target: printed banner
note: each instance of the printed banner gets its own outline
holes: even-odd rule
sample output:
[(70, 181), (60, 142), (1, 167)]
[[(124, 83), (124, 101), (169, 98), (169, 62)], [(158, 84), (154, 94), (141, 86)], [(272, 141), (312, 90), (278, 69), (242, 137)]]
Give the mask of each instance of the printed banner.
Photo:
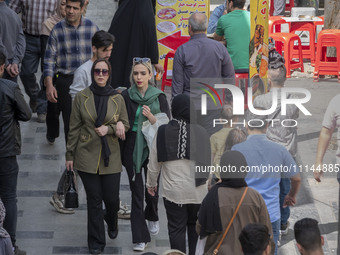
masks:
[[(192, 13), (197, 12), (205, 13), (209, 19), (210, 9), (209, 0), (157, 0), (156, 9), (156, 26), (160, 59), (159, 63), (163, 65), (164, 63), (164, 59), (167, 53), (172, 50), (176, 50), (179, 46), (186, 42), (190, 39), (188, 32), (188, 19)], [(172, 69), (172, 65), (170, 65), (168, 69)]]
[(250, 6), (251, 18), (251, 38), (249, 50), (250, 52), (249, 58), (250, 56), (249, 76), (251, 80), (251, 84), (253, 88), (254, 97), (267, 91), (267, 83), (268, 61), (268, 13), (269, 9), (268, 0), (257, 0), (252, 2)]

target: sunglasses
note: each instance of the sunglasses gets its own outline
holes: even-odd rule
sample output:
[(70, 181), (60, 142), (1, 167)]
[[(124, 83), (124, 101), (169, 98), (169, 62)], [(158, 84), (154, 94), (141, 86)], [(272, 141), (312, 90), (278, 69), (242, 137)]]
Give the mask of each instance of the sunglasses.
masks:
[(150, 58), (144, 58), (137, 57), (133, 58), (133, 60), (134, 64), (138, 64), (151, 62)]
[(109, 72), (109, 70), (107, 69), (94, 69), (94, 74), (98, 76), (100, 75), (101, 72), (103, 76), (108, 76)]

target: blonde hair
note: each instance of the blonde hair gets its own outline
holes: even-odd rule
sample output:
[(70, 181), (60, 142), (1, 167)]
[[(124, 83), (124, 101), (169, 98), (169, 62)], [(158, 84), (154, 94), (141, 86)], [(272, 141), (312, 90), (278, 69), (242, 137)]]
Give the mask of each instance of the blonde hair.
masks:
[(148, 69), (149, 73), (153, 74), (152, 75), (151, 79), (149, 81), (149, 85), (155, 86), (153, 71), (153, 70), (152, 66), (151, 61), (147, 61), (149, 62), (133, 62), (131, 71), (130, 76), (130, 80), (129, 78), (131, 86), (133, 85), (131, 84), (135, 84), (133, 77), (133, 70), (135, 66), (140, 64), (144, 66)]

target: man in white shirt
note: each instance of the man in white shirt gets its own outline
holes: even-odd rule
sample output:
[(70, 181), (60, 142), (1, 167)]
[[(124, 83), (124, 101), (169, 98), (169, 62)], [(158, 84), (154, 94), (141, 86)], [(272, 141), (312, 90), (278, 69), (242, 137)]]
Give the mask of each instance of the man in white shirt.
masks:
[(79, 67), (76, 70), (74, 74), (73, 83), (71, 84), (69, 93), (73, 101), (76, 94), (87, 87), (91, 85), (92, 81), (91, 76), (91, 69), (94, 61), (101, 58), (109, 60), (113, 47), (115, 40), (114, 36), (111, 34), (102, 30), (96, 32), (92, 38), (92, 50), (93, 54), (91, 59), (87, 61)]

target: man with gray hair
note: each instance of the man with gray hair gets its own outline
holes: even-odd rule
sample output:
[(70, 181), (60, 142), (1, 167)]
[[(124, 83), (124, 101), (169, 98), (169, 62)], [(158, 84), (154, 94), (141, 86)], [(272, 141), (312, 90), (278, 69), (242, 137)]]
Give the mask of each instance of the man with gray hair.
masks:
[[(207, 17), (205, 14), (196, 12), (190, 16), (188, 29), (191, 39), (186, 43), (180, 46), (177, 50), (175, 54), (173, 66), (172, 93), (172, 97), (173, 97), (179, 94), (185, 94), (190, 95), (190, 80), (194, 78), (227, 78), (234, 79), (235, 76), (234, 69), (231, 59), (224, 45), (216, 41), (210, 39), (206, 37), (207, 25)], [(203, 121), (208, 125), (201, 124), (207, 128), (207, 130), (210, 135), (218, 130), (212, 128), (211, 125), (213, 119), (219, 119), (220, 109), (216, 109), (207, 115), (209, 119)]]
[(190, 78), (216, 78), (220, 77), (229, 78), (234, 78), (234, 68), (226, 48), (221, 44), (206, 37), (207, 23), (207, 15), (200, 13), (195, 13), (190, 16), (188, 29), (191, 39), (186, 43), (180, 46), (177, 50), (174, 58), (172, 88), (172, 97), (182, 93), (186, 94), (190, 94)]

